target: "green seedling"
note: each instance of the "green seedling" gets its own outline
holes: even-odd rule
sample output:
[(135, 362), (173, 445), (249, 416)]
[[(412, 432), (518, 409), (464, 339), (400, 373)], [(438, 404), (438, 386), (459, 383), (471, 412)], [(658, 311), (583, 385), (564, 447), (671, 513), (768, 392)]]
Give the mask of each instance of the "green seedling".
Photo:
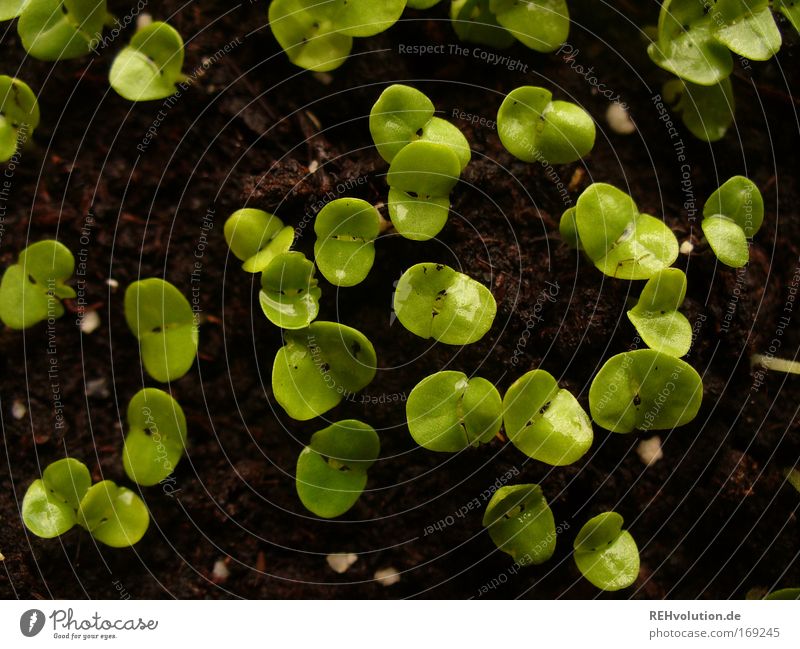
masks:
[(371, 134), (379, 153), (388, 163), (392, 163), (396, 155), (408, 144), (419, 141), (432, 142), (449, 146), (459, 159), (461, 171), (465, 168), (471, 159), (470, 145), (460, 130), (450, 122), (435, 116), (435, 109), (433, 103), (424, 93), (410, 86), (395, 84), (384, 90), (370, 111), (369, 125)]
[(457, 183), (460, 175), (460, 166), (458, 158), (449, 146), (430, 142), (418, 141), (407, 145), (393, 158), (387, 177), (389, 187), (388, 208), (391, 221), (398, 233), (405, 238), (420, 241), (430, 240), (440, 232), (446, 223), (450, 208), (450, 193)]
[(274, 36), (291, 61), (297, 66), (319, 72), (333, 70), (342, 65), (350, 53), (354, 37), (369, 37), (386, 30), (398, 20), (406, 5), (406, 0), (383, 0), (379, 2), (372, 0), (273, 0), (269, 7), (269, 24)]
[(511, 556), (518, 565), (524, 566), (541, 564), (551, 558), (555, 550), (556, 542), (556, 528), (553, 514), (543, 494), (541, 487), (536, 484), (519, 485), (502, 487), (495, 492), (487, 506), (483, 519), (483, 524), (497, 548)]
[(782, 38), (770, 10), (769, 0), (718, 0), (710, 4), (696, 0), (664, 0), (660, 12), (656, 40), (648, 48), (649, 57), (659, 66), (683, 79), (699, 85), (709, 86), (720, 82), (731, 74), (733, 67), (731, 51), (750, 60), (762, 61), (771, 58), (780, 48)]
[(599, 589), (607, 591), (617, 591), (631, 586), (638, 576), (640, 565), (639, 550), (629, 531), (622, 529), (624, 518), (615, 512), (605, 512), (589, 520), (580, 530), (574, 542), (574, 557), (578, 568), (585, 578)]
[(422, 263), (409, 268), (399, 279), (394, 296), (394, 311), (401, 324), (411, 332), (423, 338), (431, 338), (443, 343), (453, 345), (466, 345), (480, 340), (492, 326), (497, 308), (494, 298), (489, 290), (477, 281), (443, 264)]
[(35, 58), (46, 61), (52, 61), (79, 57), (92, 52), (99, 42), (103, 28), (109, 18), (106, 0), (3, 0), (0, 4), (0, 20), (8, 20), (19, 16), (17, 30), (23, 46), (28, 53)]
[(381, 226), (381, 217), (377, 210), (366, 201), (352, 198), (343, 198), (332, 201), (324, 206), (316, 216), (314, 229), (317, 237), (314, 248), (315, 260), (322, 275), (332, 284), (343, 287), (351, 287), (363, 281), (369, 273), (374, 262), (375, 254), (374, 241), (380, 232)]
[(8, 161), (32, 136), (33, 132), (39, 126), (40, 116), (38, 103), (35, 95), (28, 85), (21, 80), (4, 75), (0, 75), (0, 162)]
[(154, 22), (135, 32), (130, 42), (116, 57), (110, 70), (109, 79), (112, 88), (124, 98), (135, 102), (163, 99), (176, 93), (176, 84), (186, 81), (187, 77), (182, 72), (184, 60), (184, 43), (179, 33), (166, 22)]
[(75, 291), (64, 283), (72, 276), (74, 269), (74, 256), (63, 244), (53, 240), (45, 240), (32, 244), (20, 253), (17, 263), (7, 268), (0, 282), (0, 319), (7, 326), (13, 329), (25, 329), (45, 320), (59, 318), (65, 313), (61, 300), (77, 297)]
[(110, 481), (103, 481), (91, 486), (91, 478), (87, 467), (80, 461), (66, 457), (49, 465), (43, 473), (42, 478), (34, 481), (27, 490), (22, 503), (22, 518), (27, 528), (34, 534), (43, 538), (54, 538), (67, 532), (77, 524), (87, 530), (95, 540), (116, 548), (128, 547), (138, 542), (143, 536), (149, 526), (149, 513), (144, 503), (135, 493)]
[(502, 417), (502, 403), (500, 395), (492, 383), (480, 377), (468, 378), (464, 373), (453, 371), (443, 371), (424, 378), (410, 393), (406, 406), (406, 414), (410, 434), (419, 445), (431, 451), (446, 452), (456, 452), (491, 441), (500, 430)]
[(678, 310), (684, 301), (687, 287), (687, 279), (682, 270), (669, 268), (661, 271), (648, 280), (635, 307), (627, 312), (628, 317), (645, 343), (652, 349), (676, 357), (681, 357), (688, 353), (692, 340), (692, 328), (687, 318)]
[(670, 265), (678, 258), (679, 246), (675, 235), (662, 221), (652, 216), (640, 213), (633, 199), (625, 193), (609, 184), (595, 183), (585, 189), (579, 198), (575, 207), (567, 210), (562, 217), (561, 231), (566, 234), (565, 241), (573, 245), (577, 244), (603, 273), (612, 277), (631, 280), (648, 279)]
[(532, 458), (554, 466), (571, 465), (588, 451), (593, 440), (593, 432), (590, 419), (575, 397), (568, 391), (559, 387), (554, 377), (544, 370), (532, 370), (513, 383), (506, 393), (503, 402), (503, 418), (506, 434), (517, 449)]
[(286, 342), (276, 355), (272, 375), (272, 387), (275, 398), (291, 418), (303, 421), (321, 415), (337, 405), (343, 398), (361, 390), (371, 382), (376, 372), (377, 361), (373, 345), (361, 332), (335, 322), (317, 321), (305, 329), (285, 332)]
[(766, 595), (763, 599), (766, 600), (800, 600), (800, 588), (784, 588), (772, 592)]
[(589, 400), (592, 418), (598, 425), (612, 432), (627, 433), (637, 430), (643, 431), (672, 429), (692, 421), (698, 412), (702, 401), (703, 388), (700, 376), (690, 365), (680, 359), (652, 350), (637, 350), (616, 355), (606, 362), (595, 377), (590, 387)]
[(332, 518), (345, 514), (356, 502), (367, 484), (367, 472), (380, 454), (380, 442), (377, 433), (371, 426), (356, 420), (343, 420), (313, 434), (309, 444), (299, 455), (296, 470), (296, 488), (301, 501), (308, 510), (321, 518)]
[(152, 486), (167, 478), (174, 470), (184, 453), (187, 438), (186, 421), (182, 408), (174, 398), (164, 391), (153, 388), (146, 388), (136, 393), (129, 403), (127, 411), (128, 433), (125, 440), (123, 451), (123, 465), (127, 476), (134, 482), (143, 486)]
[(748, 240), (752, 238), (761, 227), (764, 215), (763, 199), (759, 190), (753, 182), (742, 176), (736, 176), (729, 179), (712, 194), (704, 205), (703, 212), (702, 230), (709, 244), (719, 260), (723, 264), (736, 268), (745, 266), (749, 260), (749, 251)]
[(172, 381), (185, 375), (191, 367), (197, 353), (199, 336), (194, 314), (188, 301), (175, 286), (157, 277), (134, 282), (127, 288), (124, 300), (125, 317), (129, 327), (139, 341), (144, 367), (150, 376), (160, 382)]
[(532, 86), (522, 86), (507, 95), (499, 109), (497, 117), (498, 134), (505, 148), (517, 158), (526, 162), (545, 161), (555, 165), (573, 162), (587, 155), (594, 146), (596, 131), (594, 122), (589, 114), (574, 103), (552, 99), (552, 93), (544, 88)]
[(461, 40), (503, 48), (511, 45), (515, 39), (537, 52), (551, 52), (566, 40), (569, 32), (570, 21), (566, 0), (454, 0), (451, 4), (451, 18), (456, 32)]
[(718, 83), (710, 86), (702, 86), (678, 79), (674, 79), (665, 83), (663, 89), (664, 98), (681, 117), (684, 124), (696, 138), (709, 142), (714, 142), (723, 138), (734, 119), (735, 107), (732, 84), (728, 77)]
[(233, 254), (243, 262), (242, 267), (246, 272), (255, 273), (262, 272), (275, 257), (289, 251), (294, 240), (295, 233), (292, 227), (284, 225), (279, 218), (262, 210), (250, 208), (236, 210), (226, 221), (224, 227), (224, 236)]
[(321, 293), (315, 275), (315, 265), (299, 252), (288, 252), (274, 258), (264, 271), (261, 278), (260, 304), (265, 315), (275, 325), (282, 328), (295, 330), (307, 327), (317, 317)]

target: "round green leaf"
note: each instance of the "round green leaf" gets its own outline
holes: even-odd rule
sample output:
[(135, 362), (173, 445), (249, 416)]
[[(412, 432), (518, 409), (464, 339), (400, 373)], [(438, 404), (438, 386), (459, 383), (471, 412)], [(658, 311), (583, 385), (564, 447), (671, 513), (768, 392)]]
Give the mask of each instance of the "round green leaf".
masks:
[(144, 366), (150, 376), (161, 383), (181, 378), (191, 367), (197, 353), (199, 336), (193, 312), (188, 300), (171, 284), (156, 277), (135, 282), (127, 288), (124, 301), (126, 322), (140, 343), (141, 353)]
[(518, 40), (528, 47), (539, 52), (552, 52), (567, 39), (570, 25), (569, 14), (566, 0), (491, 0), (489, 6), (498, 23), (505, 28)]
[(32, 56), (43, 61), (52, 61), (79, 57), (87, 54), (95, 48), (101, 39), (101, 33), (108, 15), (105, 0), (28, 0), (22, 9), (17, 29), (24, 48)]
[(528, 162), (543, 160), (557, 165), (572, 162), (588, 154), (594, 145), (596, 131), (594, 122), (588, 113), (573, 103), (562, 101), (552, 101), (552, 94), (546, 89), (533, 86), (523, 86), (512, 91), (504, 100), (498, 112), (497, 122), (500, 139), (507, 150), (518, 159)]
[(733, 61), (729, 49), (715, 39), (715, 27), (712, 17), (706, 14), (705, 3), (694, 0), (664, 0), (661, 7), (658, 26), (658, 40), (648, 46), (648, 54), (657, 65), (683, 79), (701, 85), (712, 85), (718, 83), (729, 76), (733, 68)]
[(741, 176), (734, 176), (721, 185), (709, 198), (706, 202), (703, 209), (703, 216), (707, 218), (717, 215), (722, 215), (733, 221), (743, 230), (745, 237), (752, 238), (760, 228), (763, 222), (764, 210), (763, 198), (757, 186), (748, 178)]
[(450, 10), (451, 22), (456, 33), (461, 41), (477, 43), (501, 49), (511, 46), (515, 41), (514, 36), (497, 22), (497, 18), (490, 8), (489, 0), (452, 0)]
[(332, 201), (324, 206), (317, 215), (315, 221), (315, 231), (317, 238), (314, 248), (315, 259), (321, 273), (328, 281), (337, 286), (349, 287), (357, 284), (364, 280), (372, 267), (375, 256), (374, 242), (380, 231), (380, 215), (374, 207), (365, 201), (352, 198), (345, 198)]
[(45, 470), (41, 479), (35, 480), (28, 489), (23, 499), (22, 510), (23, 521), (28, 529), (37, 536), (44, 538), (53, 538), (66, 532), (77, 523), (77, 511), (80, 501), (90, 486), (91, 478), (87, 467), (76, 459), (66, 458), (49, 465)]
[(233, 254), (244, 262), (242, 266), (245, 271), (253, 273), (262, 272), (275, 257), (289, 251), (294, 239), (294, 230), (289, 226), (285, 226), (279, 218), (262, 210), (250, 208), (236, 210), (226, 221), (224, 227), (224, 236)]
[(0, 0), (0, 21), (4, 21), (11, 20), (19, 16), (23, 7), (29, 0)]
[(635, 202), (626, 194), (613, 186), (603, 183), (594, 183), (583, 192), (577, 202), (575, 215), (578, 237), (584, 250), (599, 270), (610, 276), (622, 279), (646, 279), (672, 264), (678, 256), (679, 246), (675, 235), (662, 221), (651, 216), (639, 213)]
[(628, 317), (645, 343), (654, 350), (676, 357), (684, 356), (690, 349), (692, 338), (691, 325), (686, 317), (677, 310), (683, 303), (686, 294), (687, 282), (685, 274), (679, 269), (669, 268), (661, 271), (648, 280), (635, 307), (627, 312)]
[(7, 161), (13, 156), (19, 145), (29, 139), (40, 122), (40, 116), (38, 104), (36, 97), (28, 85), (21, 80), (4, 75), (0, 75), (0, 162)]
[(704, 141), (713, 142), (722, 139), (733, 122), (735, 110), (735, 103), (731, 81), (728, 77), (719, 83), (709, 86), (702, 86), (676, 79), (667, 82), (663, 89), (664, 96), (676, 112), (680, 114), (685, 125), (694, 136)]
[(495, 492), (487, 506), (482, 525), (488, 529), (491, 539), (498, 548), (512, 557), (516, 563), (523, 566), (540, 564), (546, 561), (553, 555), (556, 544), (556, 529), (553, 515), (540, 486), (536, 484), (519, 485), (502, 487)]
[(336, 322), (313, 322), (307, 329), (285, 332), (286, 344), (278, 351), (273, 365), (272, 386), (275, 399), (293, 419), (307, 420), (324, 413), (337, 405), (345, 396), (359, 391), (371, 382), (375, 375), (377, 362), (373, 346), (361, 332)]
[(741, 56), (751, 60), (766, 61), (779, 51), (783, 39), (772, 15), (769, 0), (717, 0), (711, 5), (709, 13), (716, 40)]
[(184, 43), (179, 33), (166, 22), (153, 22), (135, 33), (130, 42), (117, 56), (112, 65), (109, 78), (112, 88), (124, 98), (133, 101), (145, 101), (163, 99), (170, 96), (176, 92), (176, 84), (185, 78), (182, 72), (184, 57)]
[(394, 297), (394, 309), (398, 319), (405, 328), (423, 338), (432, 338), (442, 343), (453, 345), (466, 345), (480, 340), (492, 326), (496, 312), (496, 302), (488, 289), (468, 276), (442, 264), (422, 263), (409, 268), (398, 281)]
[(652, 350), (637, 350), (616, 355), (607, 361), (595, 377), (590, 388), (589, 399), (592, 418), (598, 425), (612, 432), (629, 433), (636, 429), (642, 431), (671, 429), (688, 423), (697, 415), (702, 401), (703, 388), (701, 378), (692, 367), (680, 359)]
[(127, 411), (128, 431), (123, 450), (123, 464), (126, 475), (133, 481), (143, 486), (153, 486), (172, 474), (183, 455), (186, 443), (186, 420), (182, 409), (178, 402), (165, 392), (154, 388), (146, 388), (136, 393), (129, 403)]
[(310, 443), (301, 453), (298, 459), (296, 473), (296, 488), (301, 501), (308, 510), (323, 518), (332, 518), (342, 515), (354, 505), (362, 493), (367, 481), (367, 471), (380, 454), (380, 441), (373, 427), (356, 420), (343, 420), (317, 432), (312, 437)]
[(554, 377), (544, 370), (532, 370), (513, 383), (503, 398), (503, 417), (506, 433), (514, 446), (529, 457), (554, 466), (562, 466), (574, 463), (587, 452), (593, 440), (593, 430), (588, 416), (575, 397), (568, 391), (559, 387)]
[(143, 537), (149, 525), (149, 513), (145, 504), (134, 492), (124, 487), (117, 486), (114, 482), (107, 480), (93, 485), (86, 493), (81, 501), (78, 513), (78, 522), (97, 540), (111, 547), (120, 548), (134, 545)]
[(745, 266), (749, 260), (749, 245), (743, 229), (737, 224), (725, 216), (718, 215), (703, 219), (701, 226), (706, 239), (720, 262), (730, 267), (737, 268)]
[(628, 587), (633, 584), (638, 576), (640, 565), (638, 548), (633, 538), (628, 531), (622, 530), (623, 518), (615, 512), (606, 512), (591, 519), (582, 527), (574, 543), (574, 556), (576, 564), (585, 578), (598, 588), (608, 591), (617, 591)]
[(47, 319), (61, 317), (65, 311), (59, 299), (76, 297), (75, 291), (64, 283), (72, 275), (74, 268), (74, 256), (63, 244), (53, 240), (45, 240), (33, 244), (21, 252), (17, 263), (6, 270), (0, 283), (0, 319), (9, 327), (15, 329), (25, 329)]
[(411, 436), (421, 446), (431, 451), (455, 452), (490, 441), (500, 430), (502, 415), (502, 403), (499, 393), (491, 382), (479, 377), (469, 378), (464, 373), (453, 371), (443, 371), (424, 378), (410, 393), (406, 406), (407, 421)]
[(276, 326), (286, 329), (303, 329), (318, 315), (321, 291), (317, 285), (314, 263), (310, 261), (300, 252), (288, 252), (274, 258), (264, 271), (261, 278), (260, 304), (265, 315)]
[(448, 146), (430, 142), (417, 141), (407, 145), (395, 156), (387, 176), (389, 187), (388, 207), (391, 220), (399, 234), (406, 238), (423, 241), (435, 237), (445, 225), (450, 210), (450, 193), (458, 181), (461, 169), (458, 158)]

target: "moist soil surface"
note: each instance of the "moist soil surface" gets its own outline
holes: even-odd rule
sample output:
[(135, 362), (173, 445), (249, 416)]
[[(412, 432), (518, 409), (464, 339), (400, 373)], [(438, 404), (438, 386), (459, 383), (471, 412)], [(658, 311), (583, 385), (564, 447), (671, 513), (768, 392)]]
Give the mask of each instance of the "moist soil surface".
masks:
[[(352, 57), (333, 74), (313, 74), (290, 65), (266, 26), (267, 2), (165, 2), (151, 9), (175, 26), (187, 40), (185, 68), (195, 81), (172, 100), (130, 104), (110, 90), (106, 76), (114, 55), (133, 31), (131, 26), (94, 56), (51, 64), (26, 58), (12, 23), (3, 26), (3, 72), (21, 77), (39, 94), (43, 121), (31, 145), (4, 172), (10, 183), (2, 225), (1, 266), (10, 265), (29, 241), (58, 237), (78, 256), (82, 298), (102, 323), (89, 334), (79, 330), (80, 303), (68, 300), (66, 317), (22, 332), (0, 331), (3, 447), (0, 474), (0, 596), (8, 598), (307, 598), (492, 597), (561, 598), (744, 598), (750, 591), (800, 585), (798, 493), (784, 478), (800, 458), (797, 414), (800, 377), (752, 371), (749, 358), (754, 352), (796, 357), (800, 336), (792, 299), (800, 280), (797, 102), (790, 93), (800, 77), (798, 36), (781, 20), (784, 45), (778, 57), (766, 63), (736, 61), (736, 123), (723, 140), (711, 146), (696, 139), (653, 99), (668, 76), (649, 61), (641, 29), (657, 22), (657, 2), (570, 0), (573, 21), (567, 50), (543, 56), (518, 45), (498, 53), (507, 61), (489, 61), (453, 34), (445, 3), (427, 12), (409, 11), (389, 32), (355, 42)], [(379, 430), (383, 456), (369, 472), (368, 490), (345, 516), (328, 522), (313, 517), (298, 502), (293, 477), (298, 453), (324, 421), (292, 422), (273, 399), (269, 374), (282, 334), (261, 315), (257, 282), (229, 253), (221, 229), (227, 214), (244, 205), (272, 211), (299, 230), (298, 249), (312, 254), (313, 216), (323, 203), (346, 195), (384, 204), (386, 165), (372, 145), (366, 118), (380, 91), (392, 82), (409, 82), (427, 93), (443, 115), (463, 129), (475, 153), (455, 192), (449, 223), (435, 241), (418, 243), (388, 233), (378, 241), (376, 263), (364, 284), (341, 290), (322, 281), (321, 320), (338, 320), (364, 331), (377, 349), (379, 370), (372, 384), (325, 415), (327, 420), (361, 418)], [(405, 398), (420, 379), (442, 368), (490, 378), (502, 392), (528, 369), (546, 368), (587, 407), (589, 382), (607, 357), (637, 345), (626, 312), (643, 284), (607, 278), (559, 240), (559, 216), (593, 180), (625, 187), (643, 212), (661, 216), (694, 250), (677, 261), (690, 280), (684, 310), (696, 333), (688, 360), (703, 376), (705, 396), (698, 418), (675, 431), (661, 431), (663, 458), (647, 468), (635, 451), (647, 434), (612, 434), (596, 427), (592, 450), (573, 466), (554, 468), (526, 458), (504, 439), (451, 456), (417, 448), (404, 425)], [(145, 539), (129, 550), (98, 546), (78, 528), (53, 541), (26, 534), (18, 513), (23, 494), (45, 465), (68, 454), (87, 463), (93, 475), (128, 484), (120, 462), (127, 402), (143, 385), (156, 385), (141, 369), (138, 348), (123, 319), (123, 291), (132, 280), (164, 276), (188, 296), (201, 317), (199, 359), (191, 371), (169, 387), (187, 414), (190, 445), (170, 482), (141, 490), (153, 517)], [(494, 327), (481, 342), (462, 348), (434, 344), (411, 334), (392, 318), (392, 287), (406, 267), (424, 261), (446, 262), (489, 286), (499, 305)], [(597, 144), (585, 161), (551, 168), (516, 161), (501, 147), (493, 121), (504, 94), (521, 85), (543, 85), (587, 108), (598, 122)], [(480, 524), (488, 495), (501, 484), (541, 483), (561, 531), (554, 557), (543, 565), (519, 570), (494, 546)], [(721, 182), (735, 174), (749, 175), (763, 191), (767, 216), (751, 248), (751, 263), (740, 272), (717, 264), (699, 229), (703, 201)], [(570, 554), (573, 538), (587, 518), (612, 508), (622, 514), (641, 551), (641, 572), (634, 586), (617, 594), (600, 593), (579, 575)], [(626, 136), (609, 130), (605, 115), (611, 97), (627, 104), (639, 130)], [(325, 555), (353, 551), (360, 558), (345, 574), (332, 572)], [(388, 587), (374, 580), (376, 569), (396, 568), (401, 581)], [(120, 17), (131, 13), (129, 3), (111, 1), (110, 8)], [(407, 53), (411, 45), (442, 45), (428, 54)]]

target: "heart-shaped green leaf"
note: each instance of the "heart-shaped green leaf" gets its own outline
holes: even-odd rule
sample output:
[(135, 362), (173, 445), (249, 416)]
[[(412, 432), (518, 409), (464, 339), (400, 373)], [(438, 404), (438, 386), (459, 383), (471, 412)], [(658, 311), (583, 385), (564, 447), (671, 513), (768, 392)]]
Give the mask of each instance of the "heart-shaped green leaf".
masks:
[(98, 45), (108, 14), (105, 0), (28, 0), (22, 8), (17, 29), (24, 48), (32, 56), (43, 61), (51, 61), (75, 58), (88, 54)]
[(556, 529), (553, 514), (543, 494), (541, 487), (536, 484), (519, 485), (502, 487), (495, 492), (487, 506), (482, 525), (488, 529), (491, 539), (498, 548), (512, 557), (516, 563), (523, 566), (540, 564), (546, 561), (553, 555), (556, 544)]
[(310, 261), (300, 252), (288, 252), (274, 258), (264, 271), (261, 278), (260, 304), (265, 315), (276, 326), (286, 329), (301, 329), (308, 326), (318, 315), (321, 293), (315, 275), (314, 263)]
[(683, 303), (686, 294), (687, 282), (685, 274), (679, 269), (669, 268), (661, 271), (648, 280), (635, 307), (627, 312), (628, 317), (645, 343), (654, 350), (676, 357), (684, 356), (689, 351), (692, 340), (692, 329), (688, 319), (677, 310)]
[(769, 0), (716, 0), (710, 7), (709, 15), (716, 40), (734, 52), (750, 60), (763, 61), (768, 60), (779, 51), (783, 39), (772, 15)]
[(684, 425), (695, 418), (702, 402), (703, 389), (701, 377), (691, 366), (679, 359), (653, 350), (637, 350), (616, 355), (606, 362), (595, 377), (590, 387), (589, 398), (591, 414), (595, 423), (612, 432), (627, 433), (637, 429), (643, 431), (670, 429)]
[(553, 51), (567, 39), (570, 25), (569, 14), (566, 0), (490, 0), (489, 10), (496, 16), (497, 22), (504, 27), (518, 40), (531, 49), (544, 53)]
[(349, 287), (357, 284), (364, 280), (372, 267), (375, 256), (374, 242), (380, 231), (381, 216), (374, 207), (365, 201), (352, 198), (344, 198), (332, 201), (324, 206), (315, 218), (315, 231), (317, 238), (314, 248), (315, 259), (321, 273), (328, 281), (337, 286)]
[(745, 266), (749, 259), (749, 248), (748, 239), (753, 237), (763, 224), (764, 210), (763, 198), (757, 186), (750, 180), (742, 176), (734, 176), (717, 189), (709, 198), (703, 208), (704, 219), (701, 224), (704, 234), (715, 254), (722, 263), (735, 268)]
[(709, 86), (702, 86), (678, 79), (674, 79), (664, 84), (663, 93), (665, 98), (680, 115), (685, 125), (694, 136), (704, 141), (713, 142), (722, 139), (733, 122), (735, 111), (735, 103), (731, 81), (728, 77), (719, 83)]
[(91, 485), (91, 478), (87, 467), (76, 459), (66, 458), (49, 465), (43, 473), (42, 478), (34, 481), (28, 489), (24, 497), (22, 507), (22, 518), (27, 528), (34, 534), (43, 538), (54, 538), (68, 531), (77, 523), (77, 511), (81, 500)]
[(294, 239), (294, 230), (289, 226), (285, 226), (279, 218), (262, 210), (250, 208), (236, 210), (226, 221), (224, 227), (224, 236), (233, 254), (243, 262), (242, 268), (247, 272), (255, 273), (263, 271), (274, 258), (289, 251)]
[(39, 124), (40, 118), (38, 103), (35, 95), (28, 85), (21, 80), (4, 75), (0, 75), (0, 163), (9, 160), (14, 154), (20, 145), (28, 141)]
[(502, 418), (502, 403), (499, 393), (492, 383), (480, 377), (468, 378), (464, 373), (453, 371), (443, 371), (424, 378), (410, 393), (406, 406), (407, 420), (410, 434), (419, 445), (431, 451), (448, 452), (457, 452), (469, 447), (489, 442), (499, 432)]
[(337, 405), (345, 396), (359, 391), (371, 382), (375, 375), (377, 363), (375, 352), (371, 343), (361, 332), (334, 322), (317, 322), (311, 324), (308, 328), (295, 331), (286, 331), (286, 344), (278, 351), (273, 365), (272, 386), (275, 399), (293, 419), (307, 420), (324, 413)]
[(468, 276), (442, 264), (422, 263), (409, 268), (398, 281), (394, 297), (394, 309), (398, 319), (405, 328), (423, 338), (432, 338), (443, 343), (453, 345), (466, 345), (480, 340), (492, 326), (497, 308), (494, 298), (488, 289)]
[(551, 465), (560, 466), (571, 464), (584, 455), (590, 447), (593, 439), (591, 421), (577, 400), (569, 391), (560, 388), (554, 377), (544, 370), (532, 370), (513, 383), (503, 398), (503, 417), (506, 433), (515, 447), (530, 457)]
[(199, 336), (193, 311), (189, 303), (174, 285), (158, 278), (150, 278), (132, 283), (126, 291), (124, 300), (126, 321), (133, 334), (139, 340), (144, 367), (155, 380), (162, 382), (172, 381), (185, 375), (191, 367), (197, 353)]
[(78, 511), (78, 522), (97, 540), (111, 547), (118, 548), (132, 546), (143, 537), (149, 525), (149, 512), (143, 501), (132, 491), (124, 487), (119, 487), (113, 481), (105, 480), (90, 487), (81, 501)]
[(628, 587), (633, 584), (638, 576), (640, 565), (638, 548), (633, 538), (628, 531), (622, 530), (623, 518), (615, 512), (606, 512), (592, 518), (583, 526), (574, 542), (574, 558), (579, 569), (586, 579), (598, 588), (608, 591), (617, 591)]
[(456, 33), (461, 41), (476, 43), (502, 49), (509, 47), (515, 42), (515, 36), (499, 24), (495, 15), (490, 9), (490, 0), (452, 0), (450, 10), (451, 22)]
[(183, 455), (186, 443), (186, 420), (182, 409), (176, 400), (164, 391), (153, 388), (146, 388), (136, 393), (129, 403), (127, 411), (128, 431), (123, 450), (123, 465), (127, 476), (133, 481), (143, 486), (151, 486), (160, 482), (171, 474)]
[(343, 420), (317, 432), (312, 437), (310, 443), (301, 453), (298, 459), (296, 473), (296, 488), (301, 501), (308, 510), (323, 518), (332, 518), (342, 515), (354, 505), (362, 493), (367, 481), (367, 471), (380, 454), (380, 441), (373, 427), (356, 420)]

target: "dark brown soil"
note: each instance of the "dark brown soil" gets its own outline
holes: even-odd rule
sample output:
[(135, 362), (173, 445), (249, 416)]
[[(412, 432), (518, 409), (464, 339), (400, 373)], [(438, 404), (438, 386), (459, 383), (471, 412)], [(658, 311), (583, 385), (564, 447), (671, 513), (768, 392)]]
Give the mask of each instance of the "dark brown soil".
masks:
[[(43, 124), (14, 171), (0, 258), (4, 268), (30, 240), (56, 236), (74, 251), (87, 250), (86, 301), (101, 314), (102, 327), (82, 336), (70, 314), (56, 324), (56, 354), (48, 354), (48, 327), (0, 332), (3, 447), (0, 474), (0, 597), (73, 598), (132, 598), (291, 598), (474, 597), (593, 598), (599, 592), (581, 578), (569, 554), (574, 535), (588, 517), (614, 507), (624, 517), (641, 550), (642, 571), (635, 586), (613, 597), (742, 598), (750, 590), (800, 585), (798, 493), (784, 481), (784, 470), (800, 460), (800, 432), (797, 419), (800, 378), (769, 373), (759, 386), (748, 359), (780, 339), (779, 357), (796, 357), (800, 343), (797, 313), (783, 312), (800, 259), (797, 104), (789, 90), (800, 82), (798, 38), (782, 23), (786, 43), (777, 59), (736, 71), (737, 123), (724, 140), (710, 147), (683, 131), (684, 164), (652, 100), (666, 76), (648, 61), (640, 28), (657, 20), (657, 2), (572, 0), (574, 63), (516, 46), (505, 53), (529, 66), (523, 73), (464, 55), (401, 55), (400, 44), (456, 44), (443, 5), (427, 13), (408, 12), (402, 22), (381, 36), (357, 41), (350, 61), (327, 78), (291, 66), (265, 26), (267, 2), (163, 1), (156, 10), (187, 38), (187, 69), (194, 70), (228, 43), (235, 45), (169, 108), (162, 101), (132, 105), (109, 90), (106, 70), (125, 36), (97, 56), (52, 65), (25, 58), (13, 28), (3, 35), (3, 73), (15, 73), (39, 92)], [(255, 282), (228, 254), (221, 228), (228, 213), (246, 203), (275, 212), (296, 227), (319, 201), (350, 194), (376, 203), (386, 200), (385, 165), (371, 145), (366, 115), (383, 86), (396, 80), (424, 89), (450, 119), (455, 109), (493, 120), (503, 95), (521, 84), (543, 84), (589, 108), (601, 127), (596, 147), (584, 162), (555, 169), (571, 200), (594, 179), (626, 186), (644, 211), (663, 216), (681, 239), (701, 236), (681, 182), (686, 171), (696, 210), (723, 179), (744, 172), (762, 188), (768, 212), (744, 273), (721, 267), (703, 244), (678, 263), (690, 275), (686, 312), (698, 332), (689, 360), (704, 376), (705, 405), (694, 423), (664, 434), (664, 459), (646, 469), (635, 452), (640, 436), (597, 433), (592, 451), (574, 466), (556, 469), (528, 459), (501, 440), (452, 457), (418, 449), (404, 427), (404, 397), (423, 376), (443, 367), (478, 373), (505, 388), (528, 368), (547, 368), (587, 406), (588, 384), (604, 358), (630, 347), (635, 334), (624, 313), (641, 285), (607, 279), (559, 241), (556, 224), (565, 204), (554, 175), (509, 157), (493, 129), (458, 119), (476, 153), (455, 193), (451, 219), (436, 243), (384, 237), (371, 276), (358, 288), (338, 290), (324, 283), (321, 319), (336, 319), (365, 331), (378, 352), (380, 372), (364, 394), (328, 413), (331, 419), (361, 418), (380, 430), (384, 457), (370, 471), (369, 490), (342, 520), (320, 521), (307, 514), (295, 494), (293, 475), (298, 452), (322, 422), (293, 422), (273, 400), (269, 369), (282, 338), (260, 313)], [(124, 482), (120, 453), (127, 400), (145, 384), (136, 345), (121, 315), (126, 284), (145, 276), (164, 276), (187, 293), (197, 288), (203, 315), (200, 361), (172, 390), (188, 415), (191, 445), (169, 489), (144, 489), (153, 524), (142, 542), (128, 551), (97, 547), (78, 529), (47, 542), (26, 534), (17, 511), (25, 489), (45, 465), (67, 454), (87, 462), (93, 474)], [(459, 267), (491, 287), (500, 307), (494, 327), (483, 341), (462, 349), (428, 344), (391, 321), (392, 285), (406, 267), (419, 261), (438, 261)], [(513, 482), (541, 482), (563, 532), (551, 562), (517, 572), (481, 529), (482, 507), (467, 506), (510, 472)], [(609, 131), (604, 116), (608, 102), (574, 67), (581, 64), (630, 106), (640, 131), (626, 137)], [(324, 558), (331, 552), (360, 552), (360, 560), (344, 575), (333, 574)], [(49, 369), (54, 357), (66, 425), (57, 430)], [(402, 572), (400, 583), (387, 588), (373, 581), (374, 570), (390, 566)], [(225, 559), (231, 576), (214, 582), (212, 567)], [(314, 236), (307, 217), (300, 246), (309, 252)], [(10, 414), (17, 399), (30, 413), (18, 421)], [(542, 300), (542, 291), (557, 283), (555, 301)], [(129, 13), (127, 2), (110, 2), (117, 15)], [(81, 243), (88, 214), (96, 223)]]

